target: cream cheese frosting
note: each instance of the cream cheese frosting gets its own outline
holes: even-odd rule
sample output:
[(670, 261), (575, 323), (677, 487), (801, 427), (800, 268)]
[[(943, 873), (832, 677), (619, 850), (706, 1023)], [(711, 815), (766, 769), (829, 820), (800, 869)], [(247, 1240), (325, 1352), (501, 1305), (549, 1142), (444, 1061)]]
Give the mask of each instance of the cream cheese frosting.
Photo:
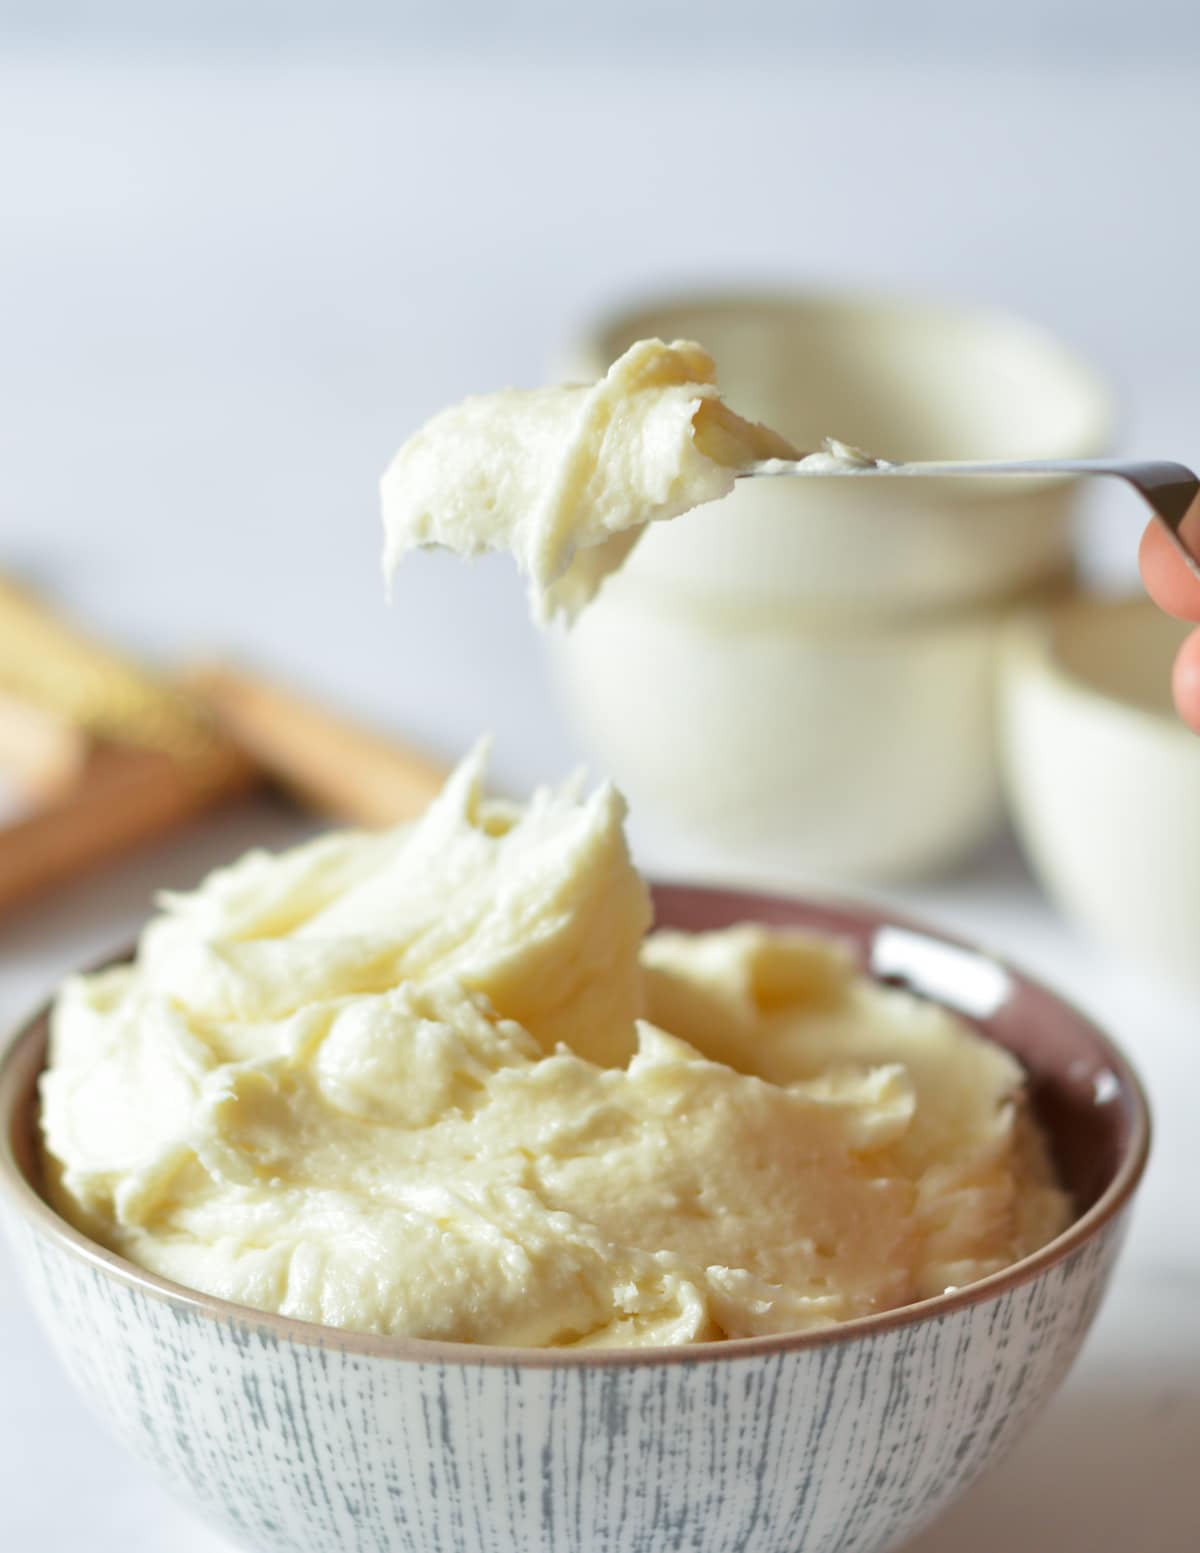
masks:
[(797, 459), (773, 458), (760, 461), (754, 472), (766, 475), (786, 475), (798, 473), (821, 474), (844, 474), (899, 467), (859, 448), (832, 437), (825, 437), (820, 449)]
[(782, 435), (735, 415), (720, 399), (714, 362), (701, 346), (687, 341), (642, 340), (630, 347), (595, 385), (572, 384), (475, 396), (435, 416), (401, 447), (383, 477), (381, 487), (385, 539), (384, 568), (388, 578), (411, 549), (437, 545), (467, 557), (496, 549), (511, 552), (527, 577), (535, 618), (573, 617), (595, 594), (605, 576), (620, 565), (648, 524), (672, 518), (731, 492), (736, 476), (760, 461), (800, 457)]
[(839, 944), (749, 924), (701, 935), (650, 931), (651, 901), (625, 847), (623, 802), (613, 787), (539, 789), (525, 808), (485, 797), (483, 748), (464, 761), (421, 821), (384, 834), (336, 833), (275, 856), (258, 851), (211, 875), (193, 894), (165, 896), (131, 963), (68, 981), (55, 1005), (41, 1113), (53, 1201), (89, 1235), (155, 1273), (242, 1304), (351, 1330), (513, 1346), (659, 1345), (813, 1328), (920, 1299), (995, 1271), (1047, 1241), (1070, 1215), (1026, 1106), (1019, 1064), (945, 1010), (861, 978)]

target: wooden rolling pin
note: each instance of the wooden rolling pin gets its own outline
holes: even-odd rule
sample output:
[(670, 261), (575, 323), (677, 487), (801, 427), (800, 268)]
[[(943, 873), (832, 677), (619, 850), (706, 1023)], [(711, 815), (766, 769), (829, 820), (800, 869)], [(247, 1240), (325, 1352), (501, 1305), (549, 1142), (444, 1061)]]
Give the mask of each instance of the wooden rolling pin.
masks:
[(0, 761), (33, 810), (0, 830), (0, 912), (180, 826), (197, 813), (258, 780), (258, 772), (201, 704), (65, 622), (31, 594), (0, 577)]
[(182, 677), (186, 688), (210, 710), (221, 727), (256, 764), (304, 802), (343, 821), (370, 828), (385, 827), (419, 815), (440, 788), (448, 772), (442, 764), (395, 741), (347, 721), (294, 692), (229, 665), (219, 664), (193, 667)]
[[(189, 672), (182, 681), (191, 698), (207, 709), (238, 756), (219, 787), (198, 785), (178, 761), (163, 752), (101, 742), (80, 758), (72, 782), (29, 816), (0, 830), (0, 912), (175, 829), (220, 797), (244, 788), (257, 776), (268, 775), (300, 800), (335, 818), (373, 829), (420, 815), (440, 787), (447, 769), (427, 757), (338, 716), (294, 692), (229, 666), (212, 665)], [(52, 744), (45, 770), (36, 773), (43, 796), (64, 761), (64, 750)], [(22, 727), (32, 726), (27, 708), (21, 708)], [(4, 744), (3, 706), (0, 702), (0, 747)]]
[(33, 812), (0, 829), (0, 912), (177, 828), (205, 808), (269, 775), (306, 802), (342, 820), (370, 827), (389, 825), (421, 813), (446, 776), (439, 763), (333, 714), (291, 691), (221, 663), (195, 669), (178, 684), (157, 679), (55, 616), (40, 600), (0, 578), (0, 764), (34, 805)]
[(160, 752), (115, 744), (98, 744), (85, 759), (77, 778), (61, 796), (0, 830), (0, 912), (90, 871), (140, 846), (175, 830), (214, 802), (249, 784), (253, 774), (246, 764), (237, 783), (231, 778), (221, 787), (200, 787), (173, 758)]
[(27, 801), (34, 805), (58, 799), (76, 783), (84, 767), (90, 746), (83, 732), (26, 701), (0, 693), (0, 770), (6, 773)]

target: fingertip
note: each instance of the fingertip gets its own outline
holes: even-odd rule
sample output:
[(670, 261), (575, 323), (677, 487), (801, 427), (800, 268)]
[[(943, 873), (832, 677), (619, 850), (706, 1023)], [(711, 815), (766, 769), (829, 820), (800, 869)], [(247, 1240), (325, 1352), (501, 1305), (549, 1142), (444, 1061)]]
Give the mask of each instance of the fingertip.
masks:
[(1139, 564), (1146, 589), (1158, 606), (1174, 617), (1191, 620), (1200, 620), (1200, 580), (1191, 571), (1168, 534), (1158, 522), (1151, 522), (1143, 534), (1139, 549)]
[(1195, 632), (1189, 637), (1177, 655), (1173, 676), (1173, 691), (1177, 707), (1183, 719), (1195, 732), (1200, 733), (1200, 632)]

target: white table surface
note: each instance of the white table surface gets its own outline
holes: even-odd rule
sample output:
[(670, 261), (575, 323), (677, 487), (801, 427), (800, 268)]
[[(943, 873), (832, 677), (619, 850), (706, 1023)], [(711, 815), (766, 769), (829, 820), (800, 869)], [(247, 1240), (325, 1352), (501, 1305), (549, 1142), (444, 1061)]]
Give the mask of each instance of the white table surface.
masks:
[[(130, 646), (168, 659), (219, 644), (450, 754), (492, 727), (500, 778), (514, 788), (566, 770), (580, 753), (562, 720), (516, 582), (499, 562), (468, 569), (424, 558), (401, 575), (390, 614), (379, 599), (374, 478), (392, 447), (422, 414), (476, 387), (537, 380), (574, 320), (626, 291), (745, 276), (946, 291), (1008, 304), (1055, 326), (1109, 369), (1126, 394), (1125, 448), (1195, 460), (1200, 452), (1195, 292), (1200, 255), (1190, 152), (1200, 141), (1200, 99), (1182, 69), (1061, 73), (790, 58), (758, 65), (569, 64), (411, 57), (40, 55), (9, 52), (0, 73), (0, 568), (19, 569)], [(1156, 1153), (1117, 1283), (1068, 1387), (1014, 1455), (918, 1544), (922, 1552), (1191, 1553), (1200, 1543), (1200, 1239), (1193, 1097), (1200, 1091), (1200, 1018), (1184, 999), (1081, 940), (1043, 901), (1009, 842), (955, 876), (896, 899), (1004, 951), (1064, 989), (1113, 1028), (1141, 1064), (1157, 1111)], [(0, 1548), (5, 1553), (215, 1552), (219, 1543), (160, 1495), (77, 1402), (26, 1309), (16, 1270), (0, 1249)], [(251, 843), (298, 835), (297, 819), (264, 801), (244, 804), (0, 926), (0, 1017), (9, 1022), (69, 968), (129, 939), (158, 885), (182, 884)], [(1088, 540), (1102, 572), (1127, 572), (1137, 522), (1125, 505), (1096, 508)], [(645, 862), (685, 872), (689, 861), (643, 825), (634, 834)]]

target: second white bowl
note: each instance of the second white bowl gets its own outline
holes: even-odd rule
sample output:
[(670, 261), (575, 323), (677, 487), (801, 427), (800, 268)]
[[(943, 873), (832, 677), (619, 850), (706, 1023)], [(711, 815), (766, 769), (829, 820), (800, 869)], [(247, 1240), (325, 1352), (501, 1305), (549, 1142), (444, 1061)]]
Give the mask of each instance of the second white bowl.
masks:
[(1015, 629), (1005, 649), (1003, 669), (1004, 739), (1010, 797), (1017, 825), (1035, 870), (1061, 908), (1106, 944), (1200, 993), (1200, 740), (1180, 721), (1171, 704), (1170, 681), (1172, 659), (1188, 628), (1163, 616), (1147, 599), (1126, 600), (1077, 600)]
[(998, 821), (1001, 805), (994, 716), (996, 659), (1006, 617), (1001, 611), (902, 622), (856, 624), (795, 613), (692, 607), (622, 574), (606, 585), (605, 597), (552, 647), (566, 697), (584, 740), (639, 810), (704, 845), (738, 874), (768, 881), (888, 878), (927, 872), (947, 864), (985, 838)]

